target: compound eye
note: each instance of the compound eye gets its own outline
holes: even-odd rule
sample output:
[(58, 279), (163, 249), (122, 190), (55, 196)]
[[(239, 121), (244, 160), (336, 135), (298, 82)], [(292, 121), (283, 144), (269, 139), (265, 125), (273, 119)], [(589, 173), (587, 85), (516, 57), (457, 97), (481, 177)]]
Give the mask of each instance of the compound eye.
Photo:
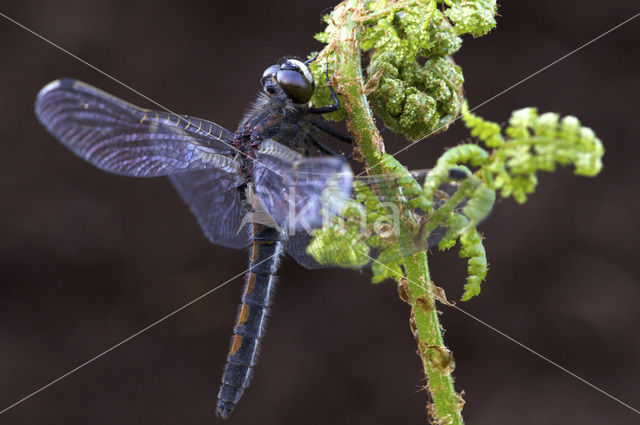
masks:
[(267, 78), (275, 77), (277, 73), (280, 69), (280, 65), (273, 65), (269, 67), (263, 72), (262, 78), (263, 80)]
[(300, 71), (287, 69), (280, 69), (277, 73), (277, 79), (278, 83), (288, 96), (291, 99), (296, 103), (301, 104), (307, 103), (311, 98), (313, 94), (313, 83), (306, 78)]
[(272, 65), (266, 69), (263, 73), (261, 80), (261, 84), (264, 92), (268, 94), (275, 94), (277, 91), (276, 77), (278, 70), (279, 72), (280, 66), (278, 65)]

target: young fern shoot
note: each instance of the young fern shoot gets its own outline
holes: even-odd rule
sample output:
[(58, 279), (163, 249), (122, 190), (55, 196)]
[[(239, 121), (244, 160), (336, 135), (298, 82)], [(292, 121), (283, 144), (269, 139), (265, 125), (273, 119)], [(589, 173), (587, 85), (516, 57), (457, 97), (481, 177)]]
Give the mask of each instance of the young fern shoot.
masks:
[[(364, 162), (368, 174), (394, 174), (397, 183), (379, 186), (376, 192), (365, 186), (353, 188), (358, 196), (348, 210), (347, 218), (318, 230), (307, 250), (319, 263), (331, 264), (331, 250), (340, 250), (343, 258), (349, 257), (355, 269), (371, 263), (374, 284), (390, 278), (398, 282), (400, 297), (411, 305), (410, 324), (424, 369), (431, 402), (427, 410), (432, 424), (463, 424), (461, 412), (464, 402), (453, 386), (453, 356), (444, 344), (435, 301), (448, 302), (442, 291), (430, 279), (426, 250), (436, 241), (439, 250), (449, 249), (459, 243), (459, 255), (468, 261), (468, 275), (461, 300), (466, 301), (479, 294), (487, 272), (487, 259), (478, 225), (491, 211), (497, 195), (524, 203), (537, 185), (537, 171), (553, 171), (556, 166), (574, 165), (577, 175), (594, 176), (601, 170), (604, 150), (596, 135), (573, 117), (560, 118), (554, 113), (538, 114), (535, 107), (514, 111), (506, 129), (470, 113), (462, 95), (463, 74), (451, 57), (462, 45), (461, 35), (483, 36), (495, 26), (496, 0), (370, 0), (345, 0), (325, 17), (326, 29), (315, 37), (326, 44), (311, 67), (318, 82), (327, 68), (333, 77), (331, 83), (339, 94), (341, 108), (327, 117), (334, 120), (346, 119), (348, 128), (354, 139), (355, 158)], [(413, 142), (445, 130), (461, 114), (462, 120), (479, 142), (459, 145), (448, 149), (436, 162), (421, 185), (400, 162), (387, 153), (374, 121), (374, 114), (383, 120), (386, 127)], [(328, 87), (319, 87), (311, 102), (317, 105), (327, 104), (331, 96)], [(367, 51), (369, 58), (367, 70), (363, 71), (362, 56)], [(398, 226), (391, 225), (388, 218), (396, 215)]]

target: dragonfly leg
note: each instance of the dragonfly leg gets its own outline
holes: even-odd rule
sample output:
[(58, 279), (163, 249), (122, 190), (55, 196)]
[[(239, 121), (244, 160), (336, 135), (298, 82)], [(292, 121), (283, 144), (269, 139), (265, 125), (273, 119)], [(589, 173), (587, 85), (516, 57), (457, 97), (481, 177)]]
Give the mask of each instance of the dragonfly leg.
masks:
[(333, 150), (322, 143), (310, 137), (309, 139), (311, 143), (321, 151), (329, 155), (336, 156), (341, 156), (340, 154), (334, 151)]
[(334, 112), (338, 110), (340, 106), (338, 99), (335, 92), (333, 88), (329, 83), (328, 63), (327, 61), (326, 72), (326, 82), (330, 91), (334, 103), (330, 105), (322, 107), (314, 108), (310, 108), (307, 113), (316, 114), (323, 114), (331, 112)]
[(314, 57), (305, 61), (304, 62), (305, 65), (309, 65), (312, 62), (316, 60), (320, 53), (319, 51)]
[(345, 143), (352, 144), (354, 139), (349, 135), (345, 135), (334, 129), (325, 123), (321, 121), (312, 121), (312, 124), (318, 129)]

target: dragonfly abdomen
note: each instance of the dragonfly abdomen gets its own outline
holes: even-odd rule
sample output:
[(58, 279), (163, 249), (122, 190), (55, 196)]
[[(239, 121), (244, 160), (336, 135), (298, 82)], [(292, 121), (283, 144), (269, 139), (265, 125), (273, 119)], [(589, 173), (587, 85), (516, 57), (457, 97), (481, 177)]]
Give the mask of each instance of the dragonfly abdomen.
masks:
[(276, 229), (258, 224), (252, 224), (253, 244), (250, 256), (250, 270), (247, 274), (242, 299), (242, 303), (238, 313), (235, 327), (218, 397), (217, 415), (223, 418), (227, 417), (233, 409), (247, 387), (251, 376), (251, 370), (256, 363), (256, 358), (275, 284), (274, 274), (277, 267), (278, 260), (281, 250), (281, 246)]

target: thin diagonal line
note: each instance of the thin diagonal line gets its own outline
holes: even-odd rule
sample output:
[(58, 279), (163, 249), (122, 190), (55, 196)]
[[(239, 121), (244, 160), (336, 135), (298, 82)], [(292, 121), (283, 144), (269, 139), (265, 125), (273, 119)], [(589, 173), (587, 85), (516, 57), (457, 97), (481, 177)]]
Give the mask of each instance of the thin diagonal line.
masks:
[[(175, 113), (163, 105), (152, 99), (123, 82), (67, 50), (50, 40), (19, 22), (1, 12), (0, 15), (9, 21), (37, 37), (54, 47), (89, 67), (99, 73), (124, 87), (134, 93), (174, 116), (178, 119), (188, 124), (191, 124), (188, 120)], [(217, 140), (233, 150), (250, 159), (255, 162), (260, 164), (274, 173), (279, 175), (279, 173), (255, 158), (251, 158), (246, 154), (232, 145), (227, 143), (223, 140)], [(303, 174), (314, 175), (325, 175), (328, 173), (321, 173), (307, 172)], [(356, 177), (360, 176), (364, 173), (360, 173)]]
[[(138, 91), (107, 73), (65, 49), (17, 21), (0, 12), (0, 16), (1, 16), (18, 26), (34, 35), (47, 43), (63, 52), (122, 86), (141, 97), (174, 116), (187, 124), (191, 124), (188, 120), (175, 113), (166, 107)], [(235, 151), (257, 163), (258, 163), (276, 174), (279, 174), (277, 172), (258, 160), (249, 156), (234, 146), (220, 139), (215, 139), (217, 140)]]
[[(0, 416), (4, 413), (41, 392), (84, 367), (126, 343), (169, 318), (188, 307), (221, 288), (233, 280), (243, 275), (251, 269), (247, 269), (215, 287), (165, 316), (142, 329), (85, 362), (73, 369), (12, 404), (0, 411)], [(271, 256), (256, 264), (253, 267), (257, 266), (269, 260), (279, 253), (276, 253)]]
[(485, 326), (514, 343), (561, 370), (601, 393), (638, 414), (640, 414), (640, 411), (608, 393), (557, 363), (537, 352), (506, 334), (457, 306), (453, 305), (452, 307)]
[[(24, 397), (6, 408), (0, 412), (2, 414), (46, 389), (136, 337), (169, 318), (232, 281), (247, 272), (244, 271), (221, 284), (139, 331), (42, 387), (36, 391)], [(636, 413), (640, 414), (639, 411), (544, 356), (457, 306), (450, 306), (513, 342), (535, 355), (551, 364)], [(0, 12), (1, 16), (58, 49), (126, 88), (136, 94), (173, 115), (179, 120), (187, 121), (179, 115), (112, 76), (63, 48), (22, 24)], [(593, 39), (523, 79), (469, 110), (471, 112), (490, 102), (540, 73), (577, 52), (625, 24), (639, 16), (638, 13)], [(408, 145), (391, 156), (395, 156), (428, 137), (440, 129), (440, 127), (423, 138)], [(366, 256), (375, 262), (390, 270), (394, 273), (399, 274), (382, 263), (362, 252)], [(246, 156), (243, 152), (221, 140), (219, 141)], [(370, 167), (365, 171), (357, 175), (359, 176), (372, 168)], [(414, 286), (418, 284), (408, 279)], [(272, 256), (259, 263), (269, 260)], [(457, 117), (453, 122), (461, 118)]]
[[(455, 309), (502, 336), (552, 365), (556, 367), (594, 389), (613, 400), (634, 412), (640, 415), (640, 411), (610, 394), (596, 386), (588, 381), (548, 358), (503, 332), (499, 330), (454, 304), (446, 302), (442, 303)], [(428, 288), (407, 278), (400, 273), (392, 269), (386, 265), (371, 257), (365, 252), (361, 250), (358, 250), (364, 255), (371, 260), (384, 267), (396, 275), (405, 279), (410, 283), (426, 291), (430, 294), (440, 300), (441, 296), (435, 294)]]
[[(502, 91), (469, 110), (468, 112), (472, 112), (490, 102), (501, 96), (509, 91), (525, 82), (581, 50), (636, 18), (640, 16), (640, 12), (613, 27), (589, 41), (585, 43), (568, 53), (552, 62)], [(434, 134), (438, 132), (446, 126), (442, 125), (422, 138), (409, 144), (391, 155), (393, 157), (403, 152)], [(372, 168), (380, 164), (383, 161), (381, 161), (370, 167), (366, 167), (365, 170), (358, 174), (357, 177), (367, 172)], [(448, 126), (462, 118), (462, 114), (446, 125)]]

